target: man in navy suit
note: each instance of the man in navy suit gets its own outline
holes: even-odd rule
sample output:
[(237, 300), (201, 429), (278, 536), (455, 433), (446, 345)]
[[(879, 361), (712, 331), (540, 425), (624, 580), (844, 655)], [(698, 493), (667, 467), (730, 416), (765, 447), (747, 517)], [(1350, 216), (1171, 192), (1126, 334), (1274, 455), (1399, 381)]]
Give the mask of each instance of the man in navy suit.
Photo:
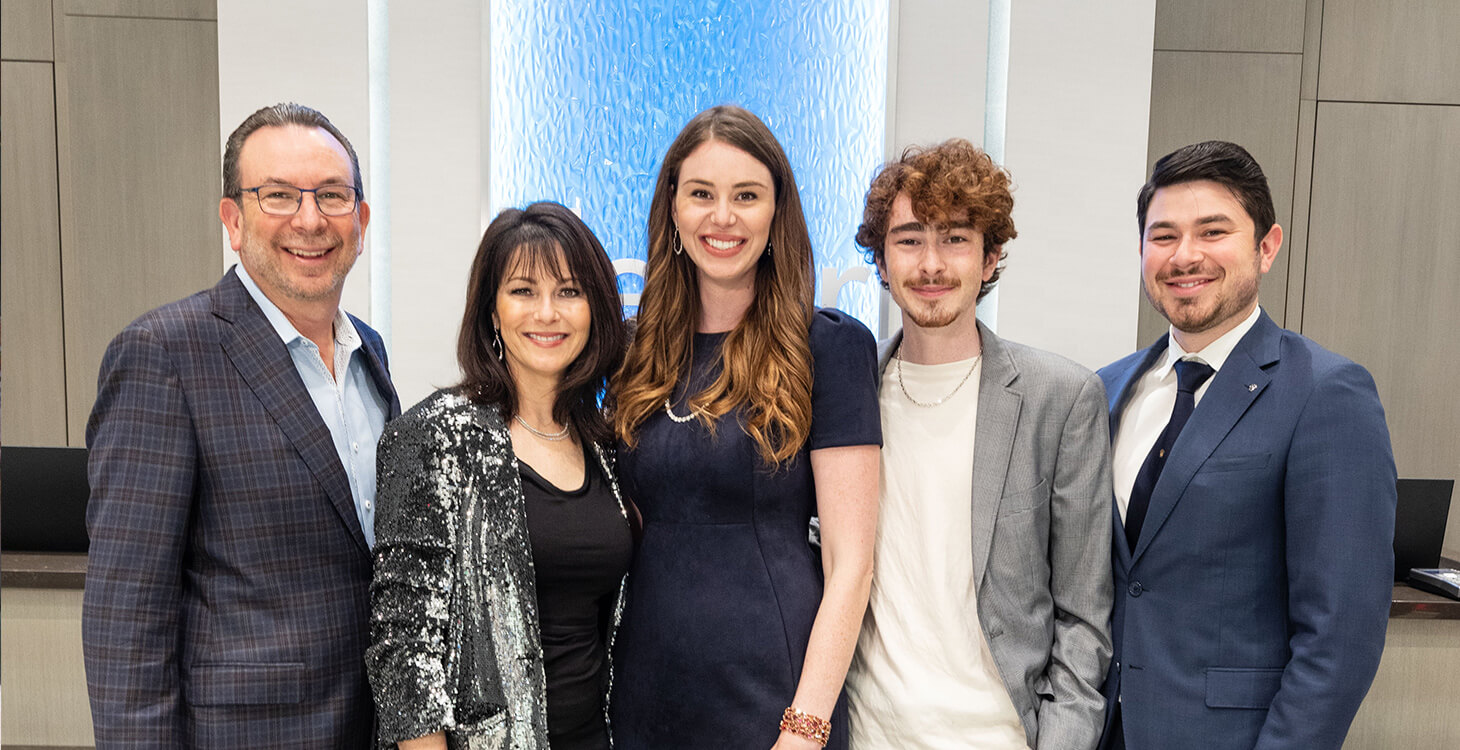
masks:
[(1108, 707), (1104, 747), (1140, 750), (1195, 748), (1339, 748), (1380, 662), (1391, 596), (1396, 475), (1384, 416), (1372, 378), (1364, 368), (1276, 325), (1258, 305), (1259, 278), (1268, 271), (1283, 242), (1265, 176), (1250, 154), (1235, 144), (1214, 141), (1188, 146), (1162, 158), (1137, 198), (1145, 295), (1171, 326), (1153, 345), (1100, 370), (1110, 401), (1116, 503), (1112, 552), (1116, 595), (1113, 613), (1114, 658), (1105, 688)]
[(400, 411), (379, 335), (338, 307), (345, 278), (359, 255), (369, 216), (356, 154), (348, 140), (321, 113), (296, 104), (280, 104), (254, 112), (227, 140), (220, 216), (240, 261), (215, 287), (144, 314), (112, 340), (101, 367), (98, 396), (88, 425), (91, 543), (84, 596), (83, 645), (97, 747), (368, 747), (375, 713), (365, 675), (376, 443), (386, 420)]

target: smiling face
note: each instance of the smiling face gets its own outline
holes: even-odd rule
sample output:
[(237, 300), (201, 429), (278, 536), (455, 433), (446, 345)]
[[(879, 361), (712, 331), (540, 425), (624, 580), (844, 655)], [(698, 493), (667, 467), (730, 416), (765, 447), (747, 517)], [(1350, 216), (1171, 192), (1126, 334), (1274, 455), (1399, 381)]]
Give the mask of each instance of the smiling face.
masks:
[(591, 329), (590, 305), (577, 281), (569, 276), (561, 250), (551, 264), (525, 262), (525, 251), (516, 250), (497, 290), (493, 321), (499, 329), (504, 348), (507, 367), (520, 392), (529, 380), (541, 387), (555, 390), (568, 366), (584, 351)]
[(951, 226), (929, 226), (915, 216), (910, 197), (905, 193), (899, 193), (890, 210), (883, 255), (878, 264), (880, 276), (888, 285), (890, 294), (902, 311), (904, 327), (935, 328), (964, 327), (976, 332), (975, 311), (981, 285), (991, 277), (997, 265), (997, 255), (984, 252), (982, 235), (973, 225), (955, 221)]
[[(254, 194), (244, 193), (240, 202), (225, 197), (220, 203), (220, 216), (227, 230), (230, 243), (247, 272), (269, 299), (286, 310), (296, 303), (338, 306), (345, 278), (363, 249), (361, 240), (369, 219), (369, 207), (360, 199), (355, 211), (342, 216), (323, 216), (311, 194), (306, 194), (297, 212), (290, 217), (263, 213)], [(249, 188), (264, 184), (285, 184), (308, 189), (329, 185), (354, 186), (354, 172), (346, 149), (324, 129), (291, 125), (263, 127), (246, 138), (238, 159), (241, 187)]]
[(1148, 208), (1141, 246), (1143, 288), (1152, 305), (1171, 323), (1184, 350), (1195, 353), (1245, 319), (1257, 303), (1260, 276), (1269, 270), (1282, 242), (1282, 229), (1275, 223), (1260, 241), (1255, 237), (1254, 221), (1229, 189), (1215, 181), (1203, 180), (1166, 186), (1156, 191)]
[(671, 215), (685, 249), (696, 267), (700, 285), (717, 285), (729, 290), (753, 289), (756, 264), (763, 255), (768, 241), (775, 212), (774, 182), (769, 169), (745, 151), (717, 140), (708, 140), (690, 153), (681, 164), (671, 211)]

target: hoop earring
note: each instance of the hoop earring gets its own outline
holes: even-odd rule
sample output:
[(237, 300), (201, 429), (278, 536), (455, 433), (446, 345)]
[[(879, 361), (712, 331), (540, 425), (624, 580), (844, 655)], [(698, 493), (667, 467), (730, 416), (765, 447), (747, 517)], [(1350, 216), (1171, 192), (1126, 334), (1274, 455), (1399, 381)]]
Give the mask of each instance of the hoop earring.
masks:
[(495, 325), (493, 328), (493, 337), (491, 342), (491, 346), (497, 358), (502, 361), (504, 354), (504, 347), (503, 342), (500, 336), (500, 331)]
[(683, 253), (684, 249), (678, 230), (676, 229), (673, 234), (672, 246), (675, 255), (680, 255)]
[(765, 247), (764, 254), (767, 258), (771, 256), (773, 252), (773, 246), (770, 240), (768, 239)]

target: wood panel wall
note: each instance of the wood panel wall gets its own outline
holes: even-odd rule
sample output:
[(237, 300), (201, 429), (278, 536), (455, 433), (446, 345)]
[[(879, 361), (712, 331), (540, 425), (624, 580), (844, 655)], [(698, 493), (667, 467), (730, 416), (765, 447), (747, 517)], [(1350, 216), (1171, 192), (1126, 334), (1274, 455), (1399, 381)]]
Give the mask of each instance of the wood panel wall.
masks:
[(104, 346), (141, 312), (216, 283), (220, 238), (216, 210), (220, 187), (216, 5), (210, 0), (4, 0), (0, 61), (3, 70), (3, 223), (0, 313), (7, 361), (0, 435), (10, 445), (82, 445)]
[[(0, 164), (0, 281), (5, 361), (3, 379), (5, 398), (0, 413), (0, 435), (6, 444), (67, 445), (64, 339), (62, 321), (61, 256), (54, 98), (54, 67), (52, 62), (4, 59), (0, 64)], [(47, 55), (51, 35), (45, 34)], [(3, 25), (8, 30), (12, 25), (7, 17)]]

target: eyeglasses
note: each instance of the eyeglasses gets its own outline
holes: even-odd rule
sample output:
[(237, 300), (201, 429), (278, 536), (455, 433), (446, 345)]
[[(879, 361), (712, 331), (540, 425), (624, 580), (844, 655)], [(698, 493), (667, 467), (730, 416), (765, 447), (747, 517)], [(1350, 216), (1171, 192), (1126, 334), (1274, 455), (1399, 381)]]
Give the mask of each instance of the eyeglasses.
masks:
[(268, 184), (250, 188), (244, 188), (241, 192), (254, 193), (262, 211), (270, 215), (293, 216), (301, 206), (304, 193), (313, 193), (319, 212), (326, 216), (339, 216), (351, 213), (356, 208), (357, 192), (353, 187), (345, 185), (329, 185), (313, 189), (306, 189), (284, 184)]

